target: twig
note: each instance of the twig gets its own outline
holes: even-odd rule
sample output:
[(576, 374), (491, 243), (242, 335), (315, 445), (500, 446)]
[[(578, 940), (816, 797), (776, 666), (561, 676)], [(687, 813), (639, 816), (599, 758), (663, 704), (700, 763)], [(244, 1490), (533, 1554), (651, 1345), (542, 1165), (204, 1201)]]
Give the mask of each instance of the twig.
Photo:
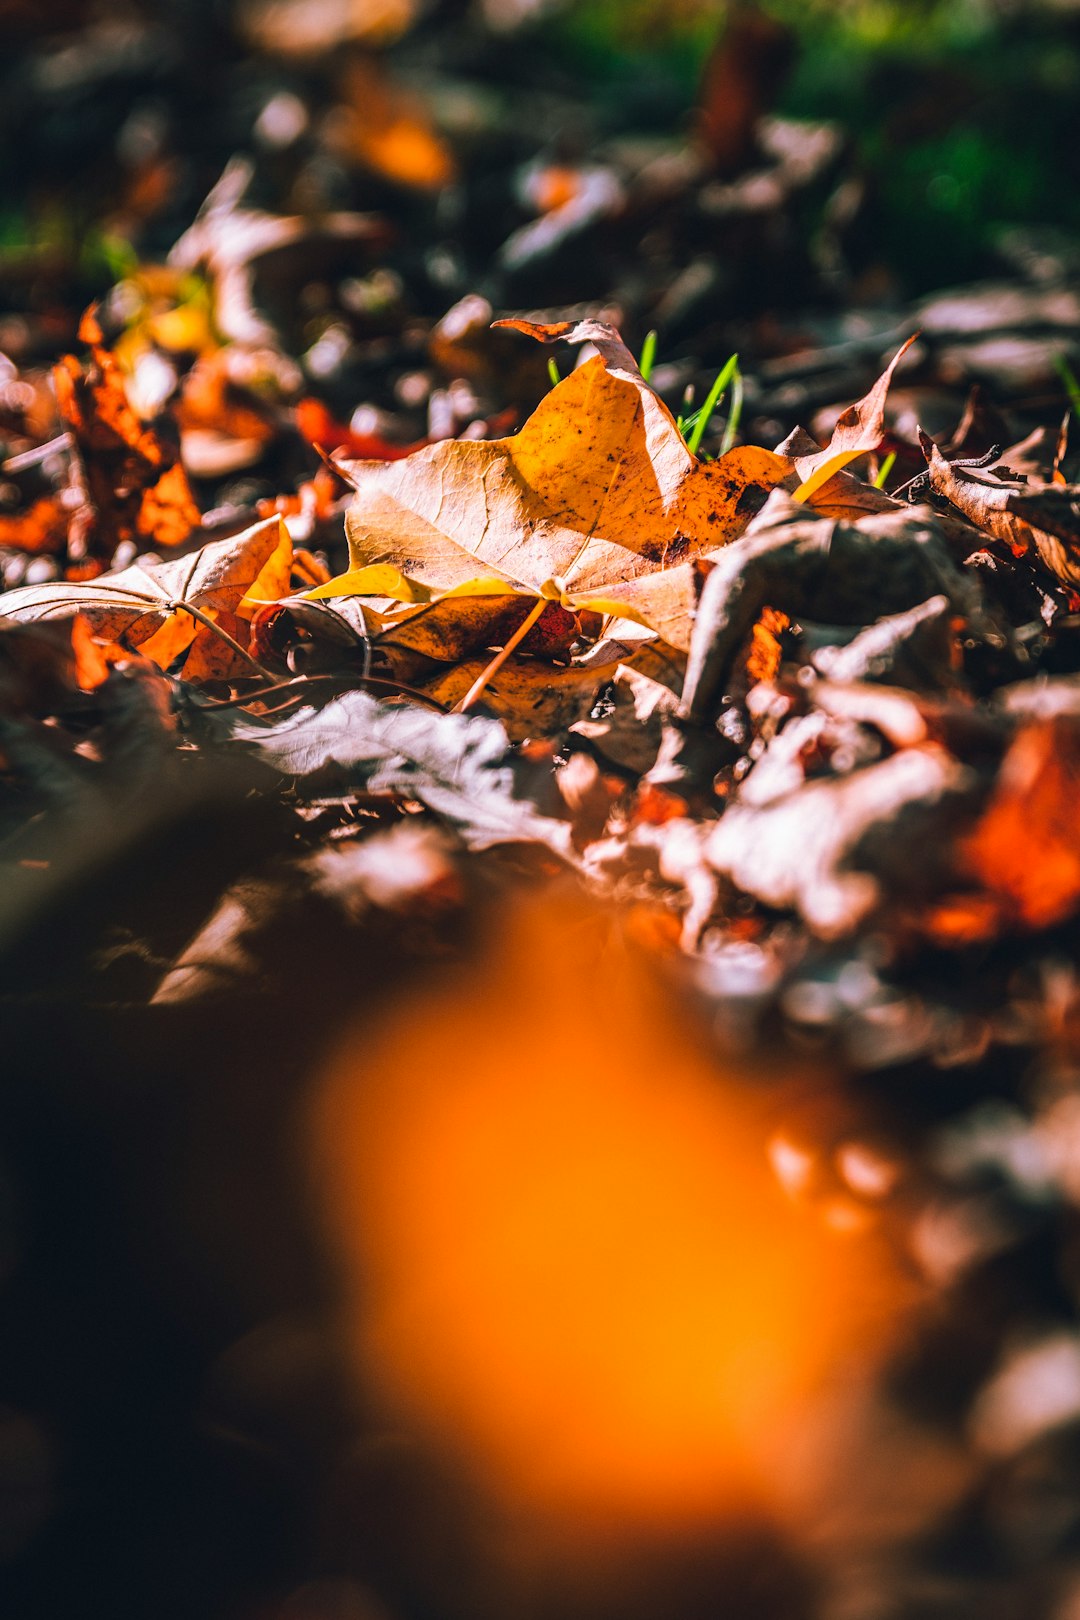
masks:
[[(268, 686), (262, 686), (227, 699), (209, 699), (198, 702), (199, 710), (218, 710), (242, 706), (288, 690), (297, 698), (302, 697), (304, 688), (315, 683), (330, 682), (341, 684), (347, 687), (352, 684), (348, 675), (336, 672), (325, 672), (299, 676), (291, 680), (276, 682)], [(441, 713), (448, 712), (446, 707), (427, 693), (391, 678), (368, 674), (362, 675), (360, 684), (378, 686), (411, 698)]]
[(10, 475), (40, 464), (52, 454), (62, 450), (69, 450), (73, 448), (72, 436), (66, 431), (47, 442), (8, 458), (0, 465), (0, 471)]
[(450, 712), (455, 713), (466, 713), (491, 680), (538, 620), (548, 604), (548, 598), (540, 597), (519, 627), (472, 684), (465, 696)]

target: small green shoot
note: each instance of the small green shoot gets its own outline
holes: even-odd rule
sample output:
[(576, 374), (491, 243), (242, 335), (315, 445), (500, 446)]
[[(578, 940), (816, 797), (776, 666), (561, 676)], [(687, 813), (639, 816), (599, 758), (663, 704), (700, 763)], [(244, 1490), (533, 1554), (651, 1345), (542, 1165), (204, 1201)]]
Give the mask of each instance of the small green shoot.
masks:
[(881, 463), (876, 476), (873, 481), (873, 486), (882, 491), (892, 470), (896, 460), (896, 451), (888, 453)]
[(657, 330), (651, 330), (646, 334), (643, 344), (639, 364), (639, 369), (644, 382), (649, 383), (655, 361), (657, 343)]
[(1063, 382), (1070, 401), (1070, 405), (1074, 415), (1080, 416), (1080, 384), (1066, 358), (1062, 355), (1056, 355), (1054, 361), (1055, 366)]
[(732, 404), (722, 441), (720, 454), (725, 455), (733, 447), (741, 418), (744, 395), (741, 371), (736, 363), (733, 375), (732, 388)]
[(677, 425), (685, 438), (689, 452), (696, 456), (713, 413), (733, 379), (738, 375), (738, 357), (735, 353), (729, 359), (716, 378), (703, 404), (697, 412), (685, 419), (680, 418)]
[(693, 383), (688, 383), (684, 389), (682, 401), (682, 409), (676, 419), (677, 432), (685, 439), (687, 426), (689, 418), (684, 413), (693, 403), (695, 391)]
[(556, 362), (553, 357), (549, 357), (547, 364), (548, 373), (552, 388), (557, 387), (561, 380), (560, 373)]

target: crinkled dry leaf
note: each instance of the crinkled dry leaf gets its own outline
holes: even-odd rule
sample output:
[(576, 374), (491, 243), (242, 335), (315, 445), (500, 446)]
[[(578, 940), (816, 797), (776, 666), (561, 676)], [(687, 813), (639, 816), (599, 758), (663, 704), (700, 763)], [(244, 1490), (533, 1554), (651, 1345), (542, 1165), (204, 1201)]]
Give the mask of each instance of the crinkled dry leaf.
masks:
[(479, 716), (444, 715), (410, 704), (386, 706), (362, 691), (348, 690), (320, 709), (305, 708), (278, 722), (259, 722), (246, 717), (233, 718), (229, 734), (283, 774), (302, 777), (320, 773), (371, 793), (397, 795), (418, 800), (454, 827), (469, 846), (479, 849), (506, 842), (537, 841), (564, 855), (570, 850), (568, 824), (544, 813), (541, 800), (554, 792), (550, 769), (513, 757), (507, 733), (499, 721)]
[(200, 523), (200, 514), (178, 456), (152, 429), (142, 424), (128, 401), (119, 365), (106, 347), (95, 314), (91, 311), (84, 317), (79, 336), (91, 346), (92, 362), (87, 369), (73, 356), (65, 356), (53, 371), (58, 410), (72, 437), (83, 467), (86, 489), (94, 514), (91, 530), (96, 551), (109, 558), (121, 541), (134, 540), (141, 549), (180, 545)]
[(794, 495), (797, 500), (806, 501), (851, 461), (877, 448), (883, 436), (885, 402), (894, 372), (900, 360), (915, 341), (916, 333), (903, 344), (867, 395), (844, 411), (837, 420), (829, 445), (821, 452), (796, 459), (796, 466), (801, 482)]
[[(736, 803), (729, 807), (704, 847), (710, 867), (771, 907), (796, 908), (813, 931), (827, 938), (839, 937), (855, 928), (879, 905), (885, 887), (898, 887), (903, 873), (910, 888), (913, 862), (924, 862), (928, 840), (937, 843), (972, 790), (971, 776), (941, 748), (929, 744), (905, 749), (884, 760), (844, 776), (812, 782), (760, 808)], [(872, 850), (865, 846), (871, 836), (876, 841)]]
[(1009, 545), (1017, 555), (1033, 552), (1056, 578), (1073, 587), (1080, 587), (1080, 490), (1063, 486), (1031, 487), (1025, 484), (1005, 481), (984, 469), (962, 468), (948, 461), (925, 434), (922, 440), (927, 457), (931, 485), (938, 494), (947, 498), (969, 521)]
[[(385, 563), (437, 593), (475, 581), (481, 563), (487, 579), (503, 580), (510, 591), (560, 595), (564, 604), (640, 618), (677, 646), (687, 644), (692, 597), (687, 578), (673, 594), (638, 582), (730, 541), (792, 468), (787, 459), (753, 447), (740, 448), (712, 463), (700, 463), (687, 449), (667, 408), (644, 380), (614, 329), (591, 322), (548, 326), (507, 322), (542, 339), (593, 343), (600, 352), (554, 388), (519, 433), (503, 441), (439, 443), (391, 465), (367, 462), (345, 464), (357, 491), (347, 519), (352, 573)], [(661, 609), (651, 598), (652, 591), (665, 600)]]
[(601, 717), (582, 719), (571, 728), (576, 735), (585, 738), (606, 763), (633, 774), (643, 775), (654, 763), (661, 744), (663, 716), (674, 712), (678, 702), (677, 692), (664, 682), (643, 670), (620, 663), (608, 690), (609, 702)]
[[(9, 618), (24, 623), (83, 616), (95, 637), (137, 648), (164, 669), (187, 650), (184, 674), (190, 680), (220, 679), (250, 671), (243, 655), (204, 621), (210, 620), (247, 651), (251, 618), (258, 602), (276, 598), (287, 592), (292, 554), (291, 540), (281, 518), (274, 516), (235, 536), (205, 546), (190, 555), (166, 562), (133, 566), (85, 584), (53, 583), (16, 589), (0, 597), (0, 611)], [(185, 607), (197, 609), (202, 621)]]
[(767, 606), (816, 621), (862, 625), (880, 614), (902, 613), (940, 594), (958, 612), (970, 617), (976, 613), (975, 589), (954, 563), (934, 515), (927, 508), (903, 508), (864, 519), (858, 526), (805, 516), (798, 506), (779, 496), (758, 526), (722, 554), (706, 580), (694, 634), (683, 705), (690, 717), (711, 720), (730, 673), (732, 658)]

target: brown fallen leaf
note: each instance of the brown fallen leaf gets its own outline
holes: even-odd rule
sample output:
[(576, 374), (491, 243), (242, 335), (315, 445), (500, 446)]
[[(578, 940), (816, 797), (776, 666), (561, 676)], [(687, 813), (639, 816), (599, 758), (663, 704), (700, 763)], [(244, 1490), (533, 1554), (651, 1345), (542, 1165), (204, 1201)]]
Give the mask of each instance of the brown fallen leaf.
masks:
[[(499, 582), (473, 581), (428, 603), (402, 608), (391, 599), (381, 604), (380, 647), (393, 658), (396, 652), (416, 654), (454, 664), (485, 648), (503, 645), (521, 626), (537, 604), (530, 596), (512, 591), (509, 587), (495, 588)], [(564, 658), (578, 633), (578, 617), (552, 598), (521, 642), (522, 651), (551, 658)], [(332, 581), (324, 593), (332, 595)]]
[(919, 335), (915, 334), (902, 345), (867, 395), (844, 411), (837, 420), (829, 445), (815, 454), (796, 458), (795, 464), (801, 481), (794, 494), (797, 500), (806, 501), (850, 462), (878, 447), (884, 434), (884, 408), (891, 380), (898, 363)]
[(798, 909), (810, 930), (826, 938), (842, 937), (873, 913), (889, 890), (909, 892), (916, 863), (924, 879), (932, 863), (926, 862), (927, 847), (943, 848), (943, 835), (966, 809), (975, 786), (970, 773), (934, 744), (905, 748), (888, 758), (846, 775), (812, 782), (761, 807), (733, 803), (706, 841), (704, 853), (709, 865), (741, 889), (772, 907)]
[(194, 221), (169, 252), (169, 265), (179, 270), (205, 270), (214, 285), (214, 326), (223, 336), (241, 345), (277, 347), (278, 331), (259, 305), (255, 286), (257, 270), (273, 268), (279, 303), (288, 301), (300, 283), (297, 277), (310, 275), (313, 262), (354, 264), (358, 250), (386, 242), (387, 231), (377, 216), (338, 211), (312, 217), (272, 215), (247, 204), (245, 199), (255, 171), (247, 158), (232, 157), (203, 203)]
[[(406, 605), (393, 614), (395, 643), (432, 656), (461, 657), (461, 650), (436, 650), (431, 619), (466, 625), (472, 645), (497, 644), (495, 598), (515, 593), (636, 620), (681, 650), (687, 649), (702, 578), (693, 559), (713, 556), (743, 531), (772, 489), (803, 479), (801, 494), (829, 516), (897, 508), (890, 498), (840, 471), (844, 463), (879, 442), (885, 394), (899, 353), (866, 397), (842, 415), (829, 447), (796, 458), (750, 446), (734, 449), (714, 462), (700, 462), (688, 449), (666, 407), (643, 379), (635, 361), (614, 328), (592, 321), (543, 324), (507, 319), (494, 326), (524, 331), (542, 341), (590, 342), (599, 352), (551, 391), (519, 433), (502, 441), (435, 444), (395, 464), (340, 462), (356, 491), (346, 522), (351, 569), (319, 590), (319, 596), (387, 594), (387, 570), (394, 570), (393, 596)], [(449, 607), (436, 604), (449, 591), (461, 599)]]
[[(868, 514), (901, 508), (903, 504), (874, 485), (841, 468), (830, 476), (810, 495), (809, 503), (818, 514), (853, 522)], [(791, 458), (799, 468), (824, 452), (823, 448), (804, 428), (796, 427), (776, 448), (776, 453)]]
[(0, 713), (39, 718), (55, 713), (69, 700), (76, 685), (76, 660), (71, 629), (63, 624), (25, 625), (0, 615)]
[(250, 622), (259, 601), (271, 600), (287, 592), (292, 554), (291, 540), (282, 520), (276, 515), (231, 538), (209, 544), (191, 555), (161, 563), (136, 564), (87, 584), (54, 583), (17, 589), (0, 596), (0, 614), (21, 624), (83, 616), (95, 638), (137, 648), (164, 670), (186, 651), (185, 679), (207, 681), (251, 672)]
[(604, 762), (634, 775), (643, 775), (654, 764), (661, 744), (663, 717), (676, 711), (678, 700), (677, 691), (654, 675), (624, 663), (617, 666), (609, 691), (609, 704), (601, 717), (578, 720), (571, 728), (574, 734), (585, 739)]
[(0, 513), (0, 546), (31, 552), (62, 552), (71, 516), (56, 496), (41, 496), (24, 511), (17, 513)]
[(432, 125), (422, 98), (393, 81), (373, 56), (354, 55), (347, 59), (339, 84), (342, 100), (327, 131), (328, 143), (337, 156), (354, 161), (397, 184), (421, 190), (435, 190), (455, 179), (456, 167), (453, 156)]
[(540, 216), (511, 232), (498, 250), (497, 262), (501, 269), (511, 273), (537, 267), (573, 240), (603, 226), (603, 222), (619, 215), (625, 206), (625, 191), (619, 175), (608, 165), (594, 164), (571, 170), (559, 167), (534, 172), (524, 188), (530, 205), (538, 210)]
[(200, 513), (176, 452), (141, 422), (128, 401), (120, 368), (105, 344), (95, 311), (89, 310), (81, 323), (79, 337), (91, 347), (91, 363), (85, 368), (75, 356), (65, 355), (53, 372), (58, 409), (79, 457), (91, 512), (81, 528), (94, 554), (109, 559), (121, 541), (134, 541), (140, 549), (176, 546), (184, 541), (200, 522)]
[(757, 128), (761, 116), (771, 108), (792, 64), (795, 38), (790, 27), (752, 7), (732, 7), (719, 39), (706, 64), (701, 87), (697, 133), (714, 175), (731, 178), (745, 171), (759, 155)]
[(699, 462), (688, 450), (668, 409), (646, 383), (615, 330), (590, 321), (549, 325), (500, 321), (545, 341), (593, 342), (599, 352), (553, 389), (519, 433), (503, 441), (439, 443), (391, 465), (367, 462), (341, 464), (357, 490), (347, 518), (351, 569), (319, 594), (379, 594), (373, 568), (396, 568), (408, 588), (418, 585), (426, 596), (480, 584), (474, 595), (493, 594), (499, 581), (512, 592), (549, 596), (567, 608), (584, 608), (635, 618), (660, 632), (673, 646), (687, 646), (694, 595), (690, 573), (656, 583), (691, 557), (718, 548), (739, 534), (771, 489), (791, 475), (791, 462), (764, 449), (741, 447), (711, 463)]
[(1005, 542), (1018, 556), (1034, 553), (1054, 577), (1073, 588), (1080, 587), (1080, 490), (1059, 484), (1040, 487), (1005, 480), (986, 469), (961, 468), (946, 459), (929, 436), (921, 435), (932, 488), (946, 498), (973, 524)]
[(724, 553), (707, 578), (696, 625), (682, 707), (689, 718), (709, 723), (726, 686), (735, 652), (767, 606), (820, 622), (863, 624), (872, 617), (905, 612), (940, 594), (953, 609), (971, 620), (979, 615), (975, 588), (954, 563), (934, 515), (927, 508), (902, 509), (864, 519), (858, 527), (803, 515), (799, 506), (778, 497), (770, 523), (762, 522)]

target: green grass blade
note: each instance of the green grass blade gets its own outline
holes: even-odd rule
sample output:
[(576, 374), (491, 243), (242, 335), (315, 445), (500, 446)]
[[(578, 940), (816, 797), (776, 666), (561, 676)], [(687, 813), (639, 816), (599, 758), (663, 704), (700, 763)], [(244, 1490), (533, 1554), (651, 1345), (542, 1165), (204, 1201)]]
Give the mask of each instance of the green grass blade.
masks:
[(875, 488), (883, 489), (896, 461), (896, 451), (889, 453), (882, 462), (873, 483)]
[(721, 455), (726, 454), (733, 447), (741, 419), (744, 395), (743, 382), (741, 371), (736, 363), (733, 375), (732, 392), (732, 404), (721, 446)]
[(646, 334), (643, 344), (639, 364), (639, 370), (644, 381), (649, 382), (655, 361), (657, 342), (657, 330), (651, 330)]
[(553, 357), (549, 357), (547, 362), (548, 372), (552, 387), (557, 387), (561, 379), (557, 363)]
[(1054, 361), (1055, 367), (1061, 377), (1070, 401), (1070, 405), (1074, 414), (1080, 416), (1080, 385), (1066, 358), (1062, 355), (1056, 355)]
[(690, 435), (687, 439), (687, 447), (691, 454), (696, 455), (698, 451), (711, 417), (737, 370), (738, 355), (733, 354), (716, 378), (690, 430)]

